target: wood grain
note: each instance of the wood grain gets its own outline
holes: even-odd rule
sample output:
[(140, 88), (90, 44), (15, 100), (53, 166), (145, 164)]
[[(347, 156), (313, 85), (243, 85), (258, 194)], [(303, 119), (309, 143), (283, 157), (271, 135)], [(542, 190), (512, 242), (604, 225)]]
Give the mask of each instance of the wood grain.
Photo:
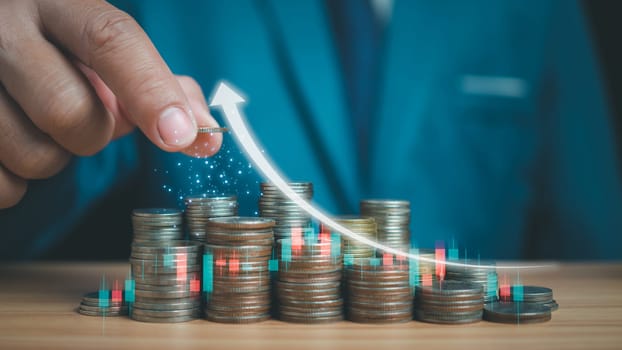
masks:
[(440, 348), (509, 350), (514, 349), (622, 349), (622, 264), (596, 264), (592, 263), (570, 264), (559, 264), (554, 267), (520, 272), (523, 283), (552, 287), (560, 308), (549, 323), (529, 325), (507, 325), (484, 322), (461, 326), (443, 326), (415, 322), (393, 325), (364, 325), (348, 322), (326, 325), (301, 325), (284, 323), (276, 320), (253, 325), (224, 325), (201, 320), (180, 324), (150, 324), (133, 321), (127, 318), (105, 318), (81, 316), (75, 310), (84, 293), (97, 290), (102, 274), (109, 280), (123, 280), (129, 269), (128, 263), (103, 264), (61, 263), (37, 263), (33, 264), (13, 264), (0, 267), (0, 349), (36, 349), (49, 348), (72, 349), (107, 348), (154, 349), (200, 348), (205, 349), (312, 349), (435, 349)]

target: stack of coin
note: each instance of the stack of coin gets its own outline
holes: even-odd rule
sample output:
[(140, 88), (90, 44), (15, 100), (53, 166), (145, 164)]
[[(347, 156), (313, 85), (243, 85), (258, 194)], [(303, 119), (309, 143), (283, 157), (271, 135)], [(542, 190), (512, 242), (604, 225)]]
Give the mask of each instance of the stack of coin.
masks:
[(360, 201), (360, 208), (361, 216), (373, 217), (377, 225), (377, 235), (378, 241), (390, 247), (398, 249), (402, 246), (410, 246), (410, 202), (403, 200), (391, 200), (369, 199)]
[(480, 284), (456, 281), (442, 281), (435, 282), (430, 286), (417, 286), (415, 292), (415, 318), (421, 321), (433, 323), (448, 324), (460, 324), (477, 322), (482, 319), (484, 303), (484, 295), (483, 288)]
[(207, 219), (215, 217), (229, 217), (238, 215), (238, 205), (236, 196), (216, 196), (202, 195), (200, 196), (185, 197), (185, 201), (186, 207), (185, 211), (186, 225), (188, 230), (189, 238), (192, 240), (205, 241)]
[(200, 317), (200, 295), (201, 255), (202, 247), (199, 242), (179, 241), (133, 243), (130, 260), (132, 274), (135, 281), (135, 300), (132, 306), (130, 314), (131, 318), (139, 321), (165, 323), (182, 322), (187, 321)]
[(207, 242), (204, 254), (204, 272), (205, 308), (204, 312), (207, 319), (212, 321), (226, 323), (249, 323), (262, 321), (270, 318), (271, 300), (271, 285), (269, 263), (272, 253), (274, 220), (265, 218), (247, 217), (230, 217), (226, 218), (212, 218), (208, 220), (207, 229)]
[(128, 307), (124, 300), (113, 300), (110, 295), (110, 291), (106, 291), (106, 295), (104, 299), (101, 299), (100, 292), (94, 292), (84, 295), (77, 311), (81, 314), (91, 316), (102, 316), (104, 317), (128, 315)]
[[(370, 217), (344, 216), (336, 217), (335, 221), (356, 233), (369, 239), (376, 241), (377, 237), (376, 229), (377, 229), (374, 218)], [(343, 236), (344, 248), (343, 246), (344, 255), (347, 259), (373, 257), (375, 256), (375, 248), (356, 240)]]
[(438, 282), (438, 277), (436, 273), (436, 266), (437, 262), (432, 261), (436, 259), (435, 249), (413, 249), (413, 254), (419, 257), (425, 258), (427, 261), (421, 260), (416, 260), (416, 264), (418, 265), (417, 276), (417, 281), (414, 283), (417, 285), (425, 285), (423, 286), (431, 285), (436, 282)]
[(382, 323), (405, 322), (412, 320), (413, 295), (411, 286), (409, 284), (409, 265), (406, 259), (396, 258), (391, 255), (386, 255), (382, 258), (356, 258), (351, 265), (345, 266), (346, 304), (347, 318), (353, 322), (370, 323)]
[(230, 246), (253, 246), (272, 247), (274, 243), (273, 227), (275, 223), (273, 219), (254, 217), (243, 217), (233, 216), (229, 217), (212, 218), (208, 220), (206, 227), (206, 240), (208, 244)]
[(322, 323), (339, 321), (343, 319), (343, 301), (341, 293), (342, 264), (341, 239), (338, 235), (333, 235), (332, 241), (328, 234), (325, 238), (321, 236), (317, 239), (282, 239), (277, 241), (277, 257), (279, 262), (278, 277), (275, 283), (275, 289), (278, 305), (278, 316), (282, 321), (302, 323)]
[(268, 262), (271, 256), (272, 247), (258, 246), (222, 246), (205, 244), (204, 263), (205, 305), (204, 315), (209, 320), (224, 323), (250, 323), (262, 321), (269, 319), (271, 306), (270, 277)]
[(473, 267), (467, 266), (446, 265), (446, 273), (445, 280), (451, 280), (469, 282), (480, 284), (484, 289), (484, 303), (490, 303), (498, 300), (497, 294), (498, 288), (498, 276), (495, 268), (496, 264), (494, 261), (466, 260), (460, 260), (456, 262), (472, 265), (478, 265)]
[(183, 238), (183, 217), (182, 212), (176, 209), (160, 208), (148, 208), (144, 209), (135, 209), (132, 213), (133, 239), (134, 243), (142, 242), (178, 240)]
[[(510, 294), (500, 295), (500, 300), (504, 302), (511, 302), (523, 299), (519, 301), (526, 304), (541, 304), (548, 307), (553, 311), (557, 310), (559, 306), (553, 297), (553, 292), (550, 288), (538, 286), (519, 286), (509, 286)], [(518, 290), (520, 290), (520, 297), (516, 295)]]
[(491, 322), (517, 324), (523, 323), (537, 323), (549, 321), (551, 318), (551, 308), (543, 304), (534, 303), (512, 302), (496, 302), (494, 303), (486, 304), (484, 308), (484, 319)]
[[(303, 229), (307, 227), (311, 224), (311, 217), (288, 198), (276, 187), (269, 183), (261, 183), (261, 196), (259, 200), (259, 212), (260, 216), (273, 219), (277, 222), (274, 228), (275, 239), (285, 238), (290, 238), (293, 229)], [(291, 189), (307, 201), (311, 201), (313, 194), (313, 185), (309, 182), (297, 182), (288, 184)]]

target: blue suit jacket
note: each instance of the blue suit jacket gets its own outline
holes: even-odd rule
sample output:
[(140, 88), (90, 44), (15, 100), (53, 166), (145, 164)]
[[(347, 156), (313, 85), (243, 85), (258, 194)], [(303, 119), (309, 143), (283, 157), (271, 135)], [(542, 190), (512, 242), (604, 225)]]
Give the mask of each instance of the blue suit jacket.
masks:
[[(273, 160), (290, 179), (314, 182), (316, 203), (333, 213), (358, 212), (358, 200), (365, 197), (399, 197), (412, 201), (412, 237), (419, 246), (432, 246), (435, 240), (457, 241), (471, 252), (499, 258), (540, 257), (622, 257), (618, 248), (622, 242), (622, 187), (610, 119), (593, 50), (579, 5), (574, 1), (396, 1), (386, 34), (370, 158), (371, 167), (365, 177), (357, 172), (354, 135), (346, 113), (344, 86), (334, 41), (323, 1), (180, 1), (118, 2), (139, 20), (175, 73), (194, 76), (208, 93), (219, 79), (227, 79), (243, 90), (248, 97), (245, 113), (257, 136)], [(259, 179), (229, 139), (218, 158), (204, 163), (175, 154), (167, 154), (148, 144), (143, 135), (135, 134), (118, 141), (96, 156), (78, 159), (57, 178), (36, 183), (20, 206), (0, 213), (3, 236), (2, 254), (35, 256), (60, 237), (106, 193), (137, 169), (138, 158), (154, 172), (143, 181), (151, 196), (144, 202), (154, 206), (180, 204), (178, 196), (218, 186), (225, 191), (237, 191), (248, 214), (255, 211)]]

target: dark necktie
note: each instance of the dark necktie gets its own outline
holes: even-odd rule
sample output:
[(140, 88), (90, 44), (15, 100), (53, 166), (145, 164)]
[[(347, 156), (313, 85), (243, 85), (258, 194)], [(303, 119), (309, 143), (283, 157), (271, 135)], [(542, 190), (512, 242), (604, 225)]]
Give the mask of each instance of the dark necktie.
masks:
[(378, 82), (379, 64), (382, 31), (381, 24), (375, 15), (369, 0), (327, 0), (326, 5), (335, 37), (335, 41), (340, 58), (349, 113), (356, 141), (358, 167), (359, 173), (365, 184), (369, 171), (369, 164), (368, 160), (372, 123), (375, 111)]

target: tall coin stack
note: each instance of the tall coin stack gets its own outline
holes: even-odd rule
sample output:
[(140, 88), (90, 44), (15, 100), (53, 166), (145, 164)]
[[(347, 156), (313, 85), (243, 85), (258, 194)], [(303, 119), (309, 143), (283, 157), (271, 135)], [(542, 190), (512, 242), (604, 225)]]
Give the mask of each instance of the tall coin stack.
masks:
[(346, 302), (347, 318), (353, 322), (370, 323), (383, 323), (406, 322), (412, 320), (413, 295), (409, 280), (409, 265), (406, 259), (397, 258), (390, 254), (386, 254), (381, 258), (355, 258), (352, 264), (345, 266)]
[(403, 200), (391, 200), (369, 199), (360, 201), (360, 208), (361, 216), (374, 218), (377, 225), (377, 233), (378, 241), (392, 248), (399, 249), (404, 246), (410, 246), (410, 202)]
[(238, 215), (238, 205), (236, 196), (213, 196), (203, 195), (201, 196), (194, 196), (185, 198), (186, 209), (185, 210), (186, 223), (190, 240), (205, 241), (207, 219), (215, 217), (226, 217)]
[(132, 275), (135, 282), (135, 300), (131, 308), (130, 317), (135, 320), (147, 322), (167, 323), (184, 322), (200, 317), (200, 300), (201, 247), (200, 243), (179, 240), (177, 241), (155, 242), (140, 242), (132, 244), (132, 250), (130, 259)]
[(205, 315), (208, 320), (225, 323), (251, 323), (270, 319), (271, 299), (271, 286), (269, 266), (273, 244), (273, 234), (272, 229), (276, 223), (272, 219), (252, 217), (225, 217), (209, 219), (207, 225), (207, 243), (205, 247), (203, 267), (203, 279), (205, 295)]
[(160, 208), (147, 208), (143, 209), (134, 209), (132, 213), (133, 242), (148, 242), (155, 241), (166, 242), (172, 240), (178, 240), (183, 238), (183, 217), (182, 212), (176, 209)]
[(490, 303), (498, 300), (497, 294), (498, 288), (498, 276), (495, 268), (496, 264), (494, 261), (461, 260), (458, 262), (473, 265), (482, 266), (480, 267), (446, 265), (446, 280), (451, 280), (476, 283), (481, 285), (484, 289), (484, 303)]
[(445, 324), (460, 324), (477, 322), (482, 320), (484, 304), (484, 293), (483, 288), (480, 284), (456, 281), (442, 281), (435, 282), (430, 286), (417, 286), (415, 293), (415, 319), (426, 322)]
[[(259, 200), (259, 212), (260, 216), (274, 219), (276, 223), (274, 230), (276, 240), (283, 238), (290, 238), (293, 229), (303, 229), (307, 227), (311, 224), (311, 217), (295, 203), (288, 198), (276, 187), (269, 183), (261, 183), (261, 196)], [(313, 196), (313, 184), (309, 182), (297, 182), (288, 184), (291, 189), (307, 201), (311, 201)]]
[(279, 263), (278, 278), (275, 283), (275, 291), (278, 303), (278, 316), (282, 321), (302, 323), (323, 323), (339, 321), (343, 319), (342, 279), (343, 257), (341, 251), (341, 238), (337, 235), (321, 234), (318, 238), (302, 239), (296, 236), (289, 239), (282, 239), (277, 241), (277, 255)]
[[(342, 216), (336, 218), (335, 221), (354, 232), (371, 240), (376, 241), (377, 237), (376, 230), (376, 224), (374, 218), (370, 217)], [(354, 240), (348, 237), (342, 237), (344, 244), (344, 256), (348, 259), (374, 257), (375, 255), (375, 248), (372, 247), (357, 240)], [(345, 264), (350, 264), (347, 260)]]

